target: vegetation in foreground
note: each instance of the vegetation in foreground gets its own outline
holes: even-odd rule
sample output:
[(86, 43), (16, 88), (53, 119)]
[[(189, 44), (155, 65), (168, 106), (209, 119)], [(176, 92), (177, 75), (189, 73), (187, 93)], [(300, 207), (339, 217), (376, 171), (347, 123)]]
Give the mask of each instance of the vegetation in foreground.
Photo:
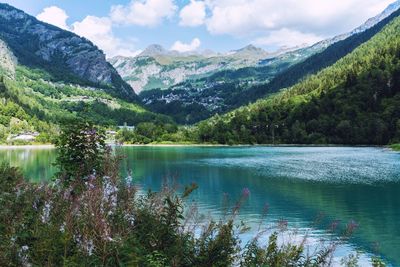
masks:
[[(349, 237), (356, 228), (356, 223), (349, 223), (345, 228), (341, 238), (336, 238), (327, 243), (321, 243), (312, 255), (308, 250), (306, 236), (299, 242), (280, 243), (278, 237), (283, 234), (287, 226), (287, 222), (281, 221), (265, 246), (260, 244), (261, 233), (242, 248), (238, 234), (247, 227), (235, 224), (235, 218), (242, 204), (251, 193), (245, 188), (241, 197), (234, 205), (226, 217), (218, 221), (198, 222), (196, 208), (185, 206), (185, 200), (197, 186), (192, 184), (180, 193), (167, 185), (159, 192), (139, 193), (130, 176), (124, 178), (120, 176), (119, 167), (120, 156), (113, 153), (104, 143), (104, 132), (85, 122), (76, 122), (64, 128), (57, 144), (59, 152), (57, 163), (60, 170), (53, 182), (43, 185), (27, 183), (18, 169), (4, 165), (0, 166), (0, 237), (0, 266), (7, 266), (234, 266), (331, 266), (334, 249)], [(342, 260), (343, 266), (356, 266), (358, 255), (351, 255)], [(384, 266), (380, 259), (372, 259), (373, 266)]]

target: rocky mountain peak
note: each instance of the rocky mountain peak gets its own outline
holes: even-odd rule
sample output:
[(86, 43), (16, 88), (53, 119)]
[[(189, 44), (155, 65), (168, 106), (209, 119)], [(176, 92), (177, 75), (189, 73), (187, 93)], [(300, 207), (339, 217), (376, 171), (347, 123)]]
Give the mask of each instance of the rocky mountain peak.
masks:
[(236, 50), (233, 51), (229, 53), (232, 56), (246, 56), (262, 57), (266, 57), (268, 56), (268, 52), (263, 49), (250, 44), (240, 49)]
[(399, 10), (400, 6), (400, 0), (396, 0), (398, 1), (394, 2), (388, 6), (385, 10), (376, 16), (369, 19), (363, 24), (352, 31), (350, 34), (354, 34), (365, 31), (366, 30), (372, 27), (384, 19), (388, 17), (393, 13), (398, 10)]
[(150, 57), (162, 55), (168, 54), (168, 51), (162, 46), (157, 44), (153, 44), (149, 46), (143, 51), (143, 52), (138, 55), (142, 57), (146, 56)]
[(81, 83), (90, 83), (97, 86), (103, 87), (111, 93), (132, 100), (137, 98), (130, 86), (124, 82), (112, 65), (107, 62), (104, 53), (88, 40), (77, 35), (40, 21), (18, 9), (6, 4), (0, 4), (0, 38), (5, 42), (21, 64), (31, 67), (40, 68), (44, 69), (59, 79)]
[(238, 50), (236, 50), (236, 52), (251, 51), (258, 51), (262, 50), (262, 49), (255, 46), (251, 44), (249, 45), (248, 45)]

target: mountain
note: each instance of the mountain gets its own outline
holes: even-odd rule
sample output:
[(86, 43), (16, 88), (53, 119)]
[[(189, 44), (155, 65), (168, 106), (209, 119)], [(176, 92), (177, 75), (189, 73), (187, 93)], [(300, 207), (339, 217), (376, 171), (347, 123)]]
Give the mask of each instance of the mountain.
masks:
[[(137, 104), (121, 100), (110, 95), (99, 88), (70, 83), (67, 84), (61, 81), (54, 81), (53, 76), (42, 70), (32, 69), (22, 65), (16, 64), (15, 58), (10, 52), (8, 61), (0, 60), (0, 143), (3, 143), (10, 134), (18, 134), (28, 132), (40, 132), (39, 142), (48, 142), (56, 135), (59, 124), (65, 120), (75, 118), (83, 118), (97, 124), (110, 127), (118, 125), (136, 125), (141, 122), (173, 123), (170, 118), (149, 112)], [(0, 51), (0, 58), (3, 58), (5, 50), (1, 46)]]
[[(333, 44), (346, 39), (351, 36), (366, 31), (389, 16), (400, 7), (400, 1), (397, 1), (384, 10), (383, 12), (375, 17), (370, 19), (362, 25), (348, 33), (339, 35), (308, 47), (301, 46), (297, 48), (283, 48), (273, 53), (269, 53), (262, 49), (249, 45), (241, 49), (231, 51), (225, 54), (218, 54), (208, 50), (204, 53), (194, 52), (184, 53), (180, 53), (176, 51), (170, 51), (157, 44), (151, 45), (145, 49), (142, 53), (135, 57), (127, 57), (119, 56), (111, 59), (110, 62), (117, 70), (124, 80), (128, 82), (134, 89), (136, 93), (149, 90), (156, 89), (166, 90), (182, 83), (188, 82), (201, 89), (207, 89), (211, 83), (218, 82), (212, 78), (224, 76), (227, 72), (232, 78), (226, 81), (227, 83), (235, 81), (234, 74), (236, 70), (242, 75), (238, 78), (242, 81), (245, 80), (252, 83), (264, 83), (269, 81), (270, 77), (283, 70), (293, 65), (301, 62), (311, 56), (321, 52)], [(241, 68), (261, 68), (250, 71), (247, 77), (243, 75), (249, 70), (242, 71)], [(204, 78), (208, 78), (206, 84), (197, 81)], [(265, 65), (270, 67), (262, 69)], [(273, 73), (267, 73), (270, 69)], [(254, 77), (252, 73), (258, 73)]]
[(112, 65), (107, 62), (104, 53), (100, 50), (88, 40), (80, 37), (72, 33), (42, 22), (18, 9), (6, 4), (0, 4), (0, 39), (5, 42), (21, 64), (33, 68), (39, 68), (44, 70), (53, 75), (55, 80), (63, 80), (66, 82), (72, 82), (84, 85), (96, 86), (116, 96), (122, 97), (130, 101), (138, 99), (130, 86), (124, 82)]
[(162, 47), (163, 46), (157, 44), (153, 44), (153, 45), (148, 46), (145, 50), (138, 55), (140, 57), (152, 57), (157, 56), (168, 55), (169, 53), (169, 51), (168, 51)]
[(16, 58), (10, 50), (7, 45), (7, 44), (0, 40), (0, 71), (3, 71), (3, 74), (9, 76), (14, 77), (15, 73), (15, 68), (17, 64), (17, 60)]
[(269, 53), (262, 49), (254, 46), (255, 45), (249, 45), (245, 47), (238, 50), (233, 51), (227, 54), (235, 58), (240, 58), (251, 57), (249, 58), (256, 56), (262, 58), (269, 56)]
[[(325, 68), (316, 74), (309, 76), (295, 85), (276, 94), (250, 105), (242, 107), (222, 116), (216, 116), (195, 126), (193, 135), (198, 136), (200, 142), (232, 143), (254, 143), (331, 144), (371, 144), (382, 145), (400, 141), (400, 22), (399, 11), (396, 11), (383, 28), (369, 40), (332, 65)], [(378, 24), (368, 30), (373, 30)]]
[[(377, 33), (386, 25), (400, 14), (399, 9), (393, 13), (395, 5), (391, 5), (381, 14), (370, 20), (350, 33), (318, 43), (310, 47), (288, 52), (262, 61), (261, 66), (223, 70), (201, 79), (187, 81), (162, 91), (155, 90), (143, 92), (140, 95), (147, 107), (156, 112), (172, 116), (180, 123), (189, 124), (197, 122), (217, 113), (221, 114), (238, 107), (255, 101), (269, 94), (275, 93), (283, 88), (290, 87), (305, 77), (315, 73), (326, 67), (331, 65), (354, 50), (363, 43), (367, 41)], [(344, 35), (349, 37), (343, 39)]]
[(130, 86), (124, 82), (113, 67), (106, 61), (103, 53), (87, 40), (53, 26), (41, 22), (17, 9), (0, 3), (0, 143), (4, 143), (10, 135), (35, 132), (40, 132), (37, 142), (49, 142), (58, 133), (58, 125), (65, 120), (82, 118), (102, 126), (113, 127), (126, 124), (131, 125), (137, 125), (142, 122), (153, 122), (157, 125), (167, 125), (175, 123), (169, 117), (150, 112), (134, 101), (137, 97)]
[[(353, 31), (352, 34), (345, 34), (317, 44), (304, 50), (314, 49), (319, 50), (322, 45), (331, 44), (319, 52), (313, 54), (301, 62), (291, 66), (279, 73), (267, 84), (256, 86), (246, 91), (242, 94), (237, 94), (235, 102), (239, 105), (254, 101), (268, 94), (274, 93), (283, 88), (289, 87), (295, 84), (303, 78), (316, 73), (324, 68), (329, 66), (348, 54), (365, 42), (369, 40), (380, 31), (389, 23), (400, 15), (400, 0), (391, 5), (380, 14), (372, 19), (370, 19), (364, 24)], [(343, 39), (344, 35), (348, 37)]]
[(173, 86), (188, 80), (195, 80), (209, 76), (221, 70), (232, 69), (236, 69), (244, 67), (257, 65), (259, 61), (269, 55), (267, 52), (260, 48), (255, 47), (251, 45), (235, 51), (232, 51), (226, 54), (220, 54), (207, 50), (203, 52), (190, 52), (182, 53), (175, 51), (169, 51), (159, 45), (149, 45), (142, 53), (135, 57), (128, 57), (118, 56), (110, 59), (110, 63), (116, 68), (119, 73), (134, 89), (136, 93), (148, 90), (157, 89), (167, 89)]
[(350, 35), (362, 32), (372, 27), (381, 21), (388, 17), (393, 13), (399, 9), (400, 9), (400, 0), (397, 0), (391, 4), (381, 13), (374, 17), (369, 19), (362, 25), (351, 32), (350, 31)]
[(268, 64), (277, 60), (281, 60), (281, 57), (290, 58), (298, 62), (307, 58), (312, 55), (316, 54), (323, 51), (328, 47), (336, 43), (344, 40), (352, 36), (363, 32), (373, 27), (377, 24), (384, 20), (391, 15), (400, 8), (400, 0), (398, 0), (391, 4), (382, 12), (374, 17), (369, 19), (361, 25), (353, 30), (347, 33), (338, 35), (332, 38), (321, 41), (311, 46), (293, 50), (283, 54), (280, 56), (265, 60), (260, 62), (261, 65)]

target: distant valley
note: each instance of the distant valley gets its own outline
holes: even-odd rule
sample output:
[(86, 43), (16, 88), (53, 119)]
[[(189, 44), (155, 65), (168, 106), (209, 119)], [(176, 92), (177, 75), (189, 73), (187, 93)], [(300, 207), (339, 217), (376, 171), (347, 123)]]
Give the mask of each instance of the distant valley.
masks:
[[(109, 60), (121, 76), (140, 96), (144, 105), (153, 111), (171, 116), (179, 123), (188, 124), (197, 122), (218, 113), (223, 113), (245, 104), (253, 102), (262, 97), (294, 84), (305, 76), (314, 73), (344, 56), (363, 42), (367, 41), (374, 33), (383, 27), (385, 23), (370, 31), (365, 33), (379, 23), (384, 20), (400, 7), (400, 2), (395, 2), (379, 14), (352, 31), (320, 42), (311, 46), (287, 48), (271, 53), (252, 45), (224, 54), (220, 54), (210, 51), (183, 53), (167, 50), (159, 45), (151, 45), (135, 58), (119, 56)], [(318, 55), (327, 50), (325, 54)]]
[[(264, 125), (275, 113), (265, 116), (258, 103), (268, 102), (284, 93), (287, 99), (296, 103), (300, 97), (297, 93), (288, 96), (290, 88), (307, 85), (308, 78), (330, 68), (368, 43), (398, 18), (400, 5), (398, 1), (387, 7), (384, 11), (352, 31), (317, 43), (311, 46), (288, 48), (272, 53), (252, 45), (226, 53), (217, 53), (210, 51), (182, 53), (165, 49), (159, 45), (151, 45), (135, 57), (118, 56), (107, 60), (104, 53), (91, 42), (72, 33), (42, 22), (27, 14), (6, 4), (0, 4), (0, 98), (3, 104), (0, 108), (0, 139), (6, 140), (9, 135), (27, 132), (44, 133), (40, 140), (50, 141), (50, 136), (57, 132), (59, 122), (75, 118), (81, 118), (109, 128), (124, 125), (138, 126), (138, 132), (120, 139), (134, 143), (147, 143), (153, 141), (239, 143), (253, 142), (262, 143), (262, 139), (275, 142), (276, 132), (271, 140), (270, 125)], [(337, 142), (342, 139), (300, 138), (294, 142)], [(224, 138), (213, 136), (201, 136), (206, 133), (227, 132)], [(298, 111), (288, 109), (281, 116), (292, 116)], [(396, 126), (390, 125), (388, 132), (392, 133)], [(259, 122), (255, 125), (249, 122), (249, 118)], [(320, 84), (325, 86), (328, 81), (322, 80)], [(280, 108), (289, 108), (284, 102)], [(289, 141), (286, 134), (281, 140)], [(264, 131), (264, 135), (259, 135), (259, 131)], [(244, 111), (249, 107), (248, 115)], [(334, 83), (336, 87), (343, 85)], [(238, 124), (232, 125), (231, 120)], [(390, 85), (395, 81), (389, 80)]]

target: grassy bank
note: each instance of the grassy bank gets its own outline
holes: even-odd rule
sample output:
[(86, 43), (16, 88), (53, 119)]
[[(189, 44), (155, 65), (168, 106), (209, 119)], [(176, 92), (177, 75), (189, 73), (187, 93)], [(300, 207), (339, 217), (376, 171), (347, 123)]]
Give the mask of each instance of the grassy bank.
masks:
[(395, 151), (400, 151), (400, 144), (393, 144), (389, 146), (391, 147), (390, 148), (394, 150)]

